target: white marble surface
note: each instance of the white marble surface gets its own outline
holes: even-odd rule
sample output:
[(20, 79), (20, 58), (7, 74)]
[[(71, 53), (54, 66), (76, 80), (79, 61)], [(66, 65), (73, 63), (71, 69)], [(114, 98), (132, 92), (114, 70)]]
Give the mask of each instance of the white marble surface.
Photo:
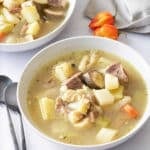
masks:
[[(35, 51), (19, 53), (8, 53), (0, 52), (0, 74), (4, 74), (7, 75), (15, 81), (18, 81), (22, 71), (24, 67), (27, 62), (34, 54), (38, 52), (38, 50)], [(74, 36), (85, 35), (91, 35), (91, 33), (88, 27), (89, 20), (88, 19), (84, 17), (84, 8), (86, 7), (88, 0), (77, 0), (77, 5), (74, 13), (71, 20), (70, 21), (62, 33), (56, 38), (52, 41), (56, 41), (65, 38)], [(150, 63), (150, 45), (149, 43), (150, 39), (150, 35), (143, 35), (127, 33), (121, 33), (119, 38), (119, 42), (120, 41), (129, 45), (134, 48)], [(148, 121), (142, 129), (137, 133), (135, 137), (115, 148), (112, 150), (149, 150), (150, 148), (150, 141), (149, 143), (150, 135), (150, 120), (148, 120)], [(0, 150), (13, 150), (11, 139), (9, 133), (7, 121), (6, 114), (4, 109), (0, 108)], [(28, 150), (40, 150), (42, 149), (46, 150), (50, 149), (55, 150), (57, 149), (52, 145), (50, 146), (46, 144), (46, 142), (39, 137), (32, 131), (30, 127), (28, 127), (25, 123), (25, 129), (27, 142), (27, 146)], [(16, 115), (13, 115), (13, 117), (17, 131), (19, 128), (19, 123)]]

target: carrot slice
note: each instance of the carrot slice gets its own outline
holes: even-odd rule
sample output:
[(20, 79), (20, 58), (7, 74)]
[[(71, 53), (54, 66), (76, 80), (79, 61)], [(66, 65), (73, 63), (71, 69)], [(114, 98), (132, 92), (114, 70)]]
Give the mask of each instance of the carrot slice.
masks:
[(0, 42), (5, 38), (5, 34), (1, 32), (0, 33)]
[(123, 110), (132, 118), (134, 118), (138, 117), (139, 113), (134, 107), (129, 104), (127, 104), (123, 106)]

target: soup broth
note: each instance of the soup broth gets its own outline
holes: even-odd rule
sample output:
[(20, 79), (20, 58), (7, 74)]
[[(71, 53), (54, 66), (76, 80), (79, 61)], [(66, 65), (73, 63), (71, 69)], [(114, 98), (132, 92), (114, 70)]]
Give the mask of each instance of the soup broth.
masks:
[(15, 0), (4, 0), (0, 2), (0, 43), (18, 43), (31, 41), (38, 38), (43, 36), (51, 32), (55, 29), (61, 24), (65, 17), (69, 6), (69, 1), (67, 0), (61, 0), (57, 1), (51, 0)]
[[(41, 68), (35, 77), (34, 77), (28, 92), (28, 97), (27, 102), (31, 118), (36, 126), (44, 133), (50, 137), (65, 143), (81, 145), (90, 145), (106, 143), (119, 138), (127, 134), (136, 126), (143, 114), (146, 106), (147, 96), (146, 87), (141, 75), (139, 73), (130, 63), (112, 54), (101, 51), (85, 51), (73, 52), (60, 57), (52, 61)], [(109, 68), (114, 65), (119, 66), (120, 63), (123, 68), (125, 78), (122, 78), (113, 72), (117, 68)], [(74, 81), (72, 85), (70, 82), (73, 76), (81, 77), (82, 84), (80, 88), (78, 80)], [(99, 77), (92, 81), (88, 78), (95, 74)], [(62, 64), (68, 65), (67, 70)], [(88, 60), (86, 63), (86, 56)], [(81, 74), (78, 76), (75, 74)], [(49, 112), (50, 108), (52, 112)]]

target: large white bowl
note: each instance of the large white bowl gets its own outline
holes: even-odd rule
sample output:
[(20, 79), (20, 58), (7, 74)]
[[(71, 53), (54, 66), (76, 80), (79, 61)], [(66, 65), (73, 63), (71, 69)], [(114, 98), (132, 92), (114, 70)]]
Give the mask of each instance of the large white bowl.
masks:
[(90, 150), (101, 150), (113, 147), (125, 141), (134, 135), (143, 125), (146, 121), (150, 115), (150, 90), (147, 91), (148, 93), (148, 99), (147, 104), (144, 115), (142, 117), (136, 127), (126, 135), (112, 142), (105, 144), (89, 146), (85, 146), (66, 144), (62, 143), (51, 138), (46, 135), (40, 131), (32, 121), (31, 117), (28, 111), (27, 104), (27, 91), (29, 87), (30, 83), (32, 79), (35, 75), (36, 73), (41, 67), (42, 66), (46, 64), (56, 57), (65, 53), (71, 52), (72, 51), (76, 51), (78, 54), (78, 50), (93, 50), (93, 49), (106, 51), (112, 53), (121, 57), (125, 59), (133, 65), (139, 72), (142, 76), (145, 81), (148, 90), (149, 89), (150, 89), (150, 70), (149, 66), (141, 56), (134, 50), (126, 45), (123, 44), (117, 41), (112, 40), (104, 38), (100, 38), (91, 36), (83, 36), (79, 37), (76, 37), (63, 40), (55, 43), (45, 48), (40, 52), (33, 57), (26, 66), (19, 83), (17, 93), (19, 107), (23, 116), (28, 123), (28, 124), (35, 133), (37, 133), (37, 136), (41, 136), (42, 140), (44, 139), (44, 141), (48, 144), (52, 144), (60, 150), (62, 149), (69, 150), (81, 150), (81, 149), (85, 150), (89, 149)]
[(0, 43), (0, 51), (11, 52), (20, 52), (32, 50), (40, 48), (46, 46), (44, 45), (48, 45), (48, 41), (49, 42), (59, 34), (64, 28), (70, 19), (73, 12), (76, 4), (76, 0), (69, 0), (69, 2), (70, 4), (65, 17), (61, 24), (55, 29), (51, 32), (50, 32), (43, 36), (39, 38), (32, 41), (21, 43)]

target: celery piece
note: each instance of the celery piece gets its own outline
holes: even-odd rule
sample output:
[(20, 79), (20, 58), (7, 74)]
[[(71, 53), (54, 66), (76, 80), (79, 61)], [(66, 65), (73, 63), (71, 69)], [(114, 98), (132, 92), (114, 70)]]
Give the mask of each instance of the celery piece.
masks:
[(96, 125), (102, 127), (107, 127), (110, 123), (109, 119), (108, 119), (105, 117), (99, 117), (96, 121)]

